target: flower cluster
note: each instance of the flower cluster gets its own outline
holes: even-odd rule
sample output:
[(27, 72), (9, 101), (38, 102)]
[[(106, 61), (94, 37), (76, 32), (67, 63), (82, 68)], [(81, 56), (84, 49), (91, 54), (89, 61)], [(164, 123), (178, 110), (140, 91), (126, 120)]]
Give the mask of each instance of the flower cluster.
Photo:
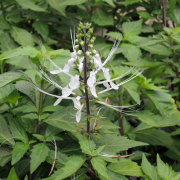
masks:
[[(103, 62), (99, 53), (94, 49), (94, 45), (95, 37), (91, 34), (93, 34), (93, 29), (90, 23), (80, 23), (77, 29), (77, 34), (71, 32), (72, 45), (73, 51), (70, 58), (63, 68), (61, 68), (55, 64), (51, 58), (47, 54), (44, 50), (44, 52), (48, 61), (54, 66), (54, 70), (50, 71), (50, 74), (57, 75), (55, 74), (63, 73), (69, 76), (70, 80), (68, 84), (64, 87), (63, 87), (58, 84), (53, 80), (42, 70), (41, 71), (42, 75), (46, 80), (57, 88), (61, 90), (61, 96), (56, 95), (46, 92), (39, 88), (36, 88), (41, 92), (46, 94), (57, 98), (56, 103), (55, 101), (54, 106), (58, 105), (63, 99), (69, 99), (73, 101), (75, 109), (77, 109), (76, 117), (76, 121), (80, 123), (82, 108), (83, 110), (83, 104), (81, 104), (81, 100), (82, 96), (77, 94), (73, 91), (84, 86), (79, 80), (84, 78), (84, 73), (85, 73), (84, 69), (85, 67), (88, 73), (87, 76), (86, 74), (88, 90), (94, 98), (98, 99), (98, 95), (106, 92), (112, 89), (116, 90), (122, 85), (128, 82), (138, 76), (142, 72), (134, 66), (127, 72), (120, 76), (116, 78), (112, 79), (108, 68), (105, 66), (112, 57), (120, 43), (121, 42), (116, 40), (107, 58)], [(114, 82), (128, 75), (133, 72), (135, 72), (130, 77), (123, 81), (117, 84)], [(101, 71), (104, 76), (104, 81), (97, 81), (97, 74)], [(70, 70), (73, 66), (79, 72), (75, 75), (71, 75)], [(106, 88), (98, 93), (96, 86), (100, 86), (98, 85), (102, 85)], [(105, 105), (107, 104), (98, 100), (96, 101), (101, 104)], [(85, 59), (86, 61), (87, 64), (85, 64)]]

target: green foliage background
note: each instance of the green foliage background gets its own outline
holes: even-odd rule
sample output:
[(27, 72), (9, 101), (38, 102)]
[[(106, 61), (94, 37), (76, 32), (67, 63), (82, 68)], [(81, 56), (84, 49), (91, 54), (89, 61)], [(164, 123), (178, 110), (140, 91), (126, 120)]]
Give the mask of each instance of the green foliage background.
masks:
[[(0, 0), (0, 65), (1, 69), (0, 82), (0, 178), (10, 180), (23, 179), (36, 180), (45, 178), (54, 180), (67, 179), (76, 179), (81, 180), (90, 178), (86, 155), (91, 156), (91, 164), (94, 175), (97, 179), (127, 180), (132, 176), (135, 180), (139, 177), (149, 180), (180, 180), (180, 142), (179, 138), (180, 132), (180, 61), (180, 0), (174, 0), (161, 1), (157, 0), (38, 0)], [(80, 131), (85, 125), (85, 114), (79, 126), (75, 120), (72, 103), (64, 101), (59, 106), (53, 107), (54, 98), (46, 96), (34, 89), (30, 82), (50, 92), (58, 93), (55, 88), (44, 82), (38, 69), (40, 65), (47, 66), (44, 53), (39, 45), (41, 40), (49, 55), (59, 67), (68, 61), (70, 56), (71, 46), (70, 30), (77, 26), (80, 21), (85, 22), (92, 22), (96, 36), (95, 47), (100, 53), (102, 58), (106, 58), (116, 38), (121, 39), (121, 43), (109, 64), (112, 78), (118, 77), (126, 72), (134, 65), (145, 69), (144, 74), (125, 84), (119, 90), (100, 96), (103, 102), (108, 97), (112, 105), (126, 105), (137, 104), (136, 110), (122, 114), (107, 108), (101, 109), (101, 118), (98, 122), (99, 125), (91, 140), (84, 137)], [(136, 153), (132, 157), (119, 159), (99, 156), (102, 151), (109, 154), (127, 154)], [(54, 173), (48, 177), (54, 158), (53, 136), (58, 146), (57, 158)], [(57, 81), (62, 84), (66, 84), (67, 79), (62, 76), (57, 76)], [(163, 19), (163, 1), (166, 6)], [(92, 107), (95, 115), (97, 114), (96, 107)]]

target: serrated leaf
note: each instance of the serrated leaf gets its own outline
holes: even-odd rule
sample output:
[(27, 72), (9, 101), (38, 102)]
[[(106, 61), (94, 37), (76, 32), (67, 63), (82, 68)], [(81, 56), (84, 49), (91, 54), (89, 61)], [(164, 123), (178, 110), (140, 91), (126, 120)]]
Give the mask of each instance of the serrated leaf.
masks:
[(37, 32), (39, 34), (43, 37), (44, 40), (47, 40), (48, 35), (49, 31), (48, 29), (48, 25), (43, 22), (39, 21), (35, 21), (32, 26), (33, 26), (33, 27)]
[(22, 8), (27, 9), (34, 10), (32, 11), (45, 12), (46, 10), (45, 9), (35, 4), (33, 1), (29, 0), (23, 1), (25, 0), (16, 0), (16, 1)]
[(7, 124), (6, 121), (3, 116), (0, 115), (0, 142), (3, 144), (7, 144), (14, 145), (15, 143), (13, 137), (10, 132)]
[(41, 143), (34, 145), (32, 151), (32, 152), (30, 156), (31, 157), (30, 164), (30, 172), (32, 173), (39, 167), (42, 162), (44, 162), (49, 154), (50, 150), (46, 145), (47, 144)]
[(140, 20), (138, 21), (126, 22), (122, 24), (122, 28), (124, 35), (125, 39), (128, 39), (128, 36), (135, 35), (139, 35), (141, 33), (142, 25), (142, 20)]
[(102, 158), (98, 157), (93, 157), (91, 160), (92, 165), (95, 170), (96, 170), (98, 174), (104, 178), (110, 179), (108, 178), (110, 178), (107, 173), (106, 163), (107, 164)]
[(123, 55), (130, 61), (136, 61), (140, 60), (141, 55), (141, 51), (138, 47), (131, 44), (123, 43), (121, 46), (121, 50)]
[(158, 177), (156, 168), (150, 164), (145, 155), (144, 153), (142, 157), (142, 162), (141, 166), (144, 173), (152, 180), (160, 180), (160, 178)]
[(124, 151), (134, 147), (147, 145), (148, 144), (144, 143), (128, 139), (126, 138), (128, 137), (120, 136), (119, 136), (115, 134), (102, 134), (97, 137), (94, 136), (93, 139), (96, 144), (96, 145), (101, 146), (105, 145), (105, 149), (104, 147), (103, 152), (110, 154), (119, 153), (120, 151)]
[(114, 172), (124, 175), (133, 176), (139, 177), (143, 176), (143, 174), (140, 166), (136, 165), (138, 164), (130, 160), (123, 159), (122, 161), (122, 159), (117, 163), (112, 163), (108, 166), (108, 170), (109, 169)]
[(16, 142), (16, 143), (13, 148), (12, 153), (12, 159), (11, 164), (13, 165), (17, 162), (22, 158), (29, 148), (29, 145), (27, 144), (25, 144), (21, 142)]
[(170, 167), (167, 163), (165, 164), (160, 158), (158, 154), (157, 157), (157, 168), (159, 176), (164, 180), (169, 180), (173, 177), (174, 173), (173, 169), (172, 171), (172, 167)]
[(7, 180), (19, 180), (19, 179), (17, 175), (14, 167), (12, 167), (9, 173)]
[(68, 157), (63, 167), (55, 172), (51, 177), (43, 179), (46, 180), (61, 180), (66, 178), (70, 176), (76, 172), (84, 163), (86, 159), (84, 156), (80, 155), (73, 155), (69, 157)]
[(134, 81), (130, 81), (130, 82), (124, 84), (123, 87), (127, 90), (129, 94), (134, 100), (137, 104), (140, 104), (140, 93), (138, 88), (138, 84)]
[(19, 120), (14, 119), (10, 119), (12, 120), (9, 120), (10, 129), (12, 134), (14, 138), (23, 141), (21, 142), (27, 143), (28, 141), (28, 137), (26, 132), (22, 126), (18, 121)]
[(32, 34), (27, 31), (24, 29), (17, 27), (13, 26), (11, 29), (11, 34), (15, 41), (19, 44), (25, 47), (26, 46), (33, 46), (34, 44), (34, 40)]
[(107, 13), (100, 9), (97, 9), (93, 14), (93, 15), (91, 19), (94, 23), (100, 26), (107, 26), (112, 25), (114, 24), (114, 20), (112, 15)]

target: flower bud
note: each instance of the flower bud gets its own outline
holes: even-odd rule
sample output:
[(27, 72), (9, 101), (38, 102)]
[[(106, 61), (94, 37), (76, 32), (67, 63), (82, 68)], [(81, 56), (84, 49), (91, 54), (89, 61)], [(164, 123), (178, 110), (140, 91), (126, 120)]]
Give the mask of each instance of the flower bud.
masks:
[(80, 55), (82, 54), (82, 50), (78, 50), (77, 54)]
[(84, 41), (82, 41), (80, 42), (81, 46), (84, 46)]

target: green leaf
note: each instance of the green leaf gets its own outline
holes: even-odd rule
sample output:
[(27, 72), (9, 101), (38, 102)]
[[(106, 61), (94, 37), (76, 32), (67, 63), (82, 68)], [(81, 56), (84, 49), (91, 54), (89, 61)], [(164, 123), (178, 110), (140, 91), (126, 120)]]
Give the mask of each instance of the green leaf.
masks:
[(9, 84), (0, 88), (0, 100), (2, 100), (8, 97), (15, 89), (13, 84)]
[(21, 7), (25, 9), (29, 9), (35, 11), (44, 12), (47, 11), (43, 8), (35, 4), (33, 1), (29, 0), (23, 1), (25, 0), (16, 0), (16, 1)]
[(95, 11), (92, 16), (91, 20), (96, 24), (100, 26), (106, 26), (113, 25), (114, 23), (114, 21), (113, 16), (109, 13), (107, 13), (100, 9), (99, 9)]
[(11, 149), (5, 148), (0, 147), (0, 166), (3, 167), (11, 160)]
[(169, 47), (168, 49), (166, 46), (160, 44), (157, 44), (153, 45), (145, 46), (145, 45), (141, 47), (143, 49), (154, 54), (165, 56), (168, 56), (172, 54), (172, 52)]
[(140, 0), (124, 0), (123, 2), (119, 2), (119, 1), (116, 3), (123, 5), (129, 5), (134, 4), (140, 2)]
[(26, 46), (33, 46), (34, 44), (34, 40), (32, 34), (27, 31), (24, 29), (17, 27), (13, 26), (11, 30), (11, 34), (15, 41), (19, 44), (25, 47)]
[(14, 81), (18, 80), (22, 78), (22, 73), (14, 72), (7, 72), (0, 75), (0, 87), (2, 87)]
[(177, 8), (174, 8), (172, 14), (171, 15), (173, 19), (175, 22), (176, 23), (179, 25), (180, 25), (180, 8), (179, 7), (175, 7)]
[(128, 36), (135, 35), (139, 35), (141, 33), (142, 25), (142, 20), (137, 21), (127, 22), (126, 22), (122, 24), (122, 29), (124, 34), (124, 38), (127, 39), (128, 39)]
[(7, 51), (0, 55), (0, 60), (3, 60), (16, 57), (21, 56), (28, 56), (33, 58), (36, 57), (39, 52), (38, 53), (38, 49), (37, 51), (36, 48), (28, 46), (26, 47), (21, 47)]
[(119, 32), (110, 32), (106, 33), (106, 36), (111, 37), (115, 39), (122, 40), (122, 34)]
[(13, 119), (9, 120), (10, 129), (12, 134), (14, 138), (20, 140), (25, 143), (29, 142), (28, 141), (28, 137), (26, 132), (22, 126), (18, 121), (17, 119)]
[(115, 7), (114, 1), (112, 0), (102, 0), (105, 2), (109, 4), (110, 6)]
[(7, 144), (14, 145), (15, 143), (13, 137), (10, 132), (7, 124), (6, 121), (3, 116), (0, 115), (0, 142), (3, 144)]
[(16, 143), (13, 148), (12, 153), (12, 159), (11, 164), (13, 165), (17, 162), (22, 158), (29, 148), (29, 145), (27, 144), (25, 144), (21, 142), (16, 142)]
[(31, 155), (29, 156), (31, 157), (30, 164), (30, 172), (32, 173), (39, 167), (41, 163), (45, 161), (50, 151), (50, 149), (45, 145), (47, 144), (41, 143), (34, 145), (32, 151)]
[(166, 163), (166, 165), (160, 158), (158, 154), (157, 157), (157, 168), (159, 176), (164, 180), (169, 180), (173, 177), (174, 173), (174, 172), (170, 166)]
[(136, 117), (139, 120), (144, 123), (146, 123), (146, 124), (151, 126), (152, 127), (164, 127), (173, 126), (179, 124), (180, 124), (180, 121), (178, 117), (177, 119), (175, 115), (174, 118), (171, 119), (171, 118), (160, 116), (159, 114), (155, 114), (151, 112), (148, 110), (142, 110), (142, 111), (134, 113), (131, 114)]
[(93, 139), (95, 143), (99, 146), (101, 146), (105, 145), (105, 149), (104, 147), (103, 152), (111, 154), (115, 153), (119, 153), (120, 151), (124, 151), (129, 149), (130, 148), (134, 147), (147, 145), (147, 144), (140, 142), (128, 139), (124, 136), (119, 136), (115, 134), (99, 134), (99, 136), (98, 137), (94, 136)]
[(107, 173), (106, 163), (105, 160), (101, 159), (103, 158), (97, 157), (93, 157), (91, 160), (91, 162), (93, 167), (98, 173), (101, 177), (105, 178), (110, 179), (110, 178)]
[(156, 168), (149, 163), (144, 153), (142, 159), (142, 164), (141, 164), (143, 172), (152, 180), (160, 180), (160, 178), (158, 177)]
[[(127, 180), (129, 179), (124, 176), (109, 170), (108, 168), (108, 172), (107, 170), (109, 177), (111, 177), (112, 180)], [(108, 179), (107, 178), (107, 180), (108, 180)]]
[(68, 157), (63, 167), (62, 168), (57, 170), (51, 177), (44, 179), (45, 180), (61, 180), (66, 178), (70, 176), (76, 172), (84, 163), (86, 159), (84, 156), (80, 155), (73, 155), (69, 157)]
[(48, 25), (41, 21), (35, 21), (32, 26), (33, 26), (33, 27), (37, 32), (39, 34), (43, 37), (44, 40), (47, 40), (49, 31), (48, 29)]
[(141, 167), (137, 165), (138, 164), (130, 160), (122, 159), (121, 158), (120, 162), (116, 163), (112, 163), (108, 166), (108, 170), (109, 169), (114, 172), (124, 175), (133, 176), (139, 177), (143, 176), (143, 174), (141, 170)]
[(14, 167), (12, 167), (9, 173), (7, 180), (19, 180), (19, 179), (17, 175)]
[(65, 0), (67, 1), (61, 0), (46, 0), (52, 8), (53, 8), (59, 12), (64, 16), (65, 16), (65, 10), (66, 6), (71, 5), (79, 5), (87, 1), (88, 0), (73, 0), (75, 1), (69, 0)]
[(134, 100), (137, 104), (140, 104), (140, 93), (138, 88), (138, 84), (134, 81), (130, 81), (130, 82), (124, 84), (123, 87), (127, 90), (129, 94)]
[(176, 149), (174, 140), (169, 133), (164, 132), (166, 131), (155, 129), (147, 129), (145, 130), (144, 130), (136, 132), (136, 139), (140, 141), (148, 143), (152, 145), (163, 146), (168, 148), (171, 149), (174, 153), (179, 154), (179, 152), (177, 148)]
[(121, 46), (121, 50), (124, 56), (130, 61), (136, 61), (140, 60), (141, 55), (141, 51), (138, 47), (131, 44), (123, 43)]

